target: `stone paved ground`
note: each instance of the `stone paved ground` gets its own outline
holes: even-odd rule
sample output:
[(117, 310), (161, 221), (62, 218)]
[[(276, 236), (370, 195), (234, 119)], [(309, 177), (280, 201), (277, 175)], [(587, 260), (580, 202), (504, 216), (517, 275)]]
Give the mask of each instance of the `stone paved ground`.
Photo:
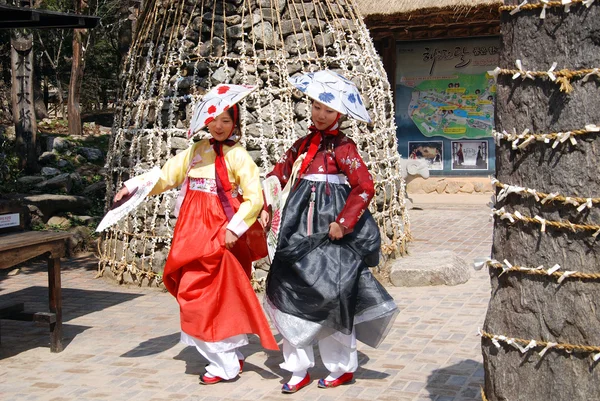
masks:
[[(263, 352), (255, 340), (244, 350), (247, 360), (243, 374), (236, 381), (201, 387), (197, 382), (205, 363), (195, 350), (178, 343), (178, 307), (170, 295), (159, 290), (118, 286), (103, 279), (95, 279), (96, 265), (93, 256), (85, 256), (63, 262), (63, 290), (65, 350), (57, 354), (50, 354), (46, 327), (33, 327), (32, 323), (3, 320), (1, 324), (0, 369), (0, 400), (145, 400), (273, 400), (292, 399), (330, 401), (338, 400), (451, 401), (480, 400), (479, 389), (483, 381), (482, 356), (476, 330), (482, 325), (490, 293), (488, 274), (484, 271), (475, 272), (467, 283), (453, 287), (389, 288), (401, 311), (390, 334), (378, 350), (359, 345), (360, 366), (355, 384), (332, 389), (318, 389), (315, 382), (295, 395), (283, 395), (279, 392), (285, 373), (277, 365), (283, 360), (279, 352)], [(488, 221), (489, 209), (479, 200), (473, 204), (414, 204), (421, 207), (410, 212), (414, 240), (410, 248), (412, 254), (424, 257), (432, 250), (453, 250), (469, 261), (474, 257), (490, 255), (492, 223)], [(0, 276), (0, 305), (19, 299), (25, 301), (27, 310), (44, 310), (47, 293), (47, 275), (40, 263), (32, 263), (14, 274)], [(319, 363), (311, 373), (315, 379), (325, 376), (325, 368)]]

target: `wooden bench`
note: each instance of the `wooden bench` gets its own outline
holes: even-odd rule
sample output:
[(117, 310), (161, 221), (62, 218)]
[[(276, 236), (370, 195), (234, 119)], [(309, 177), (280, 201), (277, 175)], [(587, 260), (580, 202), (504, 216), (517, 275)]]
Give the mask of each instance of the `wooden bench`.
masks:
[(19, 303), (0, 309), (0, 319), (4, 319), (39, 322), (48, 324), (50, 331), (50, 346), (51, 352), (59, 352), (63, 351), (62, 336), (62, 313), (61, 280), (60, 258), (64, 257), (66, 249), (65, 240), (72, 235), (68, 233), (60, 232), (27, 231), (0, 235), (0, 269), (7, 269), (38, 256), (47, 254), (49, 299), (49, 312), (24, 312), (24, 303)]

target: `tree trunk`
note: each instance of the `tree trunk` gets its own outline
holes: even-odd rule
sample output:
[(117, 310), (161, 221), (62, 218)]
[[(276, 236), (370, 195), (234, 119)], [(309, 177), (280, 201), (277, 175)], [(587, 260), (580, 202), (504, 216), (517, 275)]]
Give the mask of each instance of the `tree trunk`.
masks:
[(69, 134), (78, 136), (82, 135), (82, 127), (80, 105), (80, 94), (83, 77), (84, 68), (85, 64), (84, 59), (84, 50), (82, 45), (87, 31), (80, 29), (74, 29), (73, 36), (73, 49), (71, 75), (68, 96), (68, 124)]
[[(484, 326), (485, 332), (510, 338), (600, 347), (600, 282), (596, 280), (567, 278), (559, 285), (556, 277), (498, 270), (490, 267), (492, 294)], [(589, 353), (572, 352), (551, 348), (540, 356), (543, 345), (523, 352), (500, 337), (497, 346), (485, 336), (482, 340), (485, 376), (485, 394), (489, 400), (531, 401), (600, 400), (600, 369)], [(540, 19), (541, 8), (521, 11), (513, 15), (503, 11), (501, 21), (502, 47), (500, 58), (500, 68), (515, 69), (515, 60), (521, 59), (524, 70), (547, 71), (555, 61), (557, 69), (581, 70), (600, 66), (600, 37), (597, 22), (600, 18), (600, 4), (596, 2), (588, 8), (581, 4), (573, 4), (567, 14), (562, 7), (547, 7), (545, 19)], [(500, 140), (496, 150), (497, 179), (502, 183), (533, 189), (546, 194), (557, 193), (565, 197), (600, 198), (600, 140), (598, 134), (579, 135), (575, 146), (567, 140), (553, 149), (552, 144), (536, 141), (519, 150), (513, 150), (510, 141)], [(600, 98), (598, 91), (599, 78), (572, 80), (573, 90), (569, 95), (559, 89), (560, 85), (547, 78), (514, 79), (508, 74), (498, 77), (496, 130), (521, 133), (527, 128), (537, 135), (577, 130), (599, 122)], [(540, 224), (530, 221), (495, 218), (492, 259), (507, 261), (513, 266), (536, 267), (543, 265), (546, 271), (558, 263), (562, 270), (600, 274), (600, 237), (596, 240), (590, 231), (555, 228), (548, 224), (542, 233)], [(580, 213), (575, 206), (558, 202), (541, 203), (532, 196), (512, 194), (497, 203), (495, 209), (504, 207), (507, 212), (532, 218), (539, 216), (547, 221), (569, 221), (575, 224), (600, 225), (600, 213), (597, 205)], [(505, 0), (506, 5), (517, 5), (522, 0)]]
[(60, 76), (60, 74), (55, 70), (56, 73), (55, 76), (57, 84), (57, 98), (58, 104), (56, 110), (57, 115), (60, 111), (60, 115), (63, 119), (65, 117), (64, 102), (64, 100), (62, 88), (62, 82)]
[(11, 39), (11, 57), (12, 87), (11, 91), (12, 103), (13, 119), (15, 126), (17, 152), (19, 159), (19, 167), (31, 173), (36, 171), (37, 167), (36, 139), (37, 127), (34, 106), (33, 73), (33, 36), (30, 34), (19, 36), (19, 31), (15, 31), (15, 35)]

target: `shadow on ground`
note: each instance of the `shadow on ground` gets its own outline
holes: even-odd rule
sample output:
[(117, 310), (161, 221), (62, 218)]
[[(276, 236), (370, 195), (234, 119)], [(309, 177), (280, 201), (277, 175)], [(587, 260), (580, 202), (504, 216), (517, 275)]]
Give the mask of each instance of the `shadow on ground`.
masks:
[[(0, 270), (0, 282), (7, 280), (18, 275), (24, 275), (37, 273), (42, 271), (47, 272), (48, 270), (47, 260), (42, 256), (40, 256), (19, 264), (9, 269)], [(82, 270), (90, 272), (98, 271), (98, 258), (92, 253), (83, 253), (68, 259), (61, 259), (61, 271)]]
[(480, 389), (484, 382), (484, 371), (482, 363), (472, 360), (464, 360), (454, 365), (434, 370), (428, 377), (425, 388), (429, 393), (429, 399), (437, 401), (481, 401)]
[[(131, 300), (144, 295), (117, 292), (113, 291), (100, 291), (66, 288), (62, 288), (63, 337), (63, 345), (65, 349), (73, 338), (90, 327), (68, 324), (69, 321), (85, 315), (100, 311)], [(0, 328), (1, 345), (0, 350), (0, 359), (9, 357), (36, 347), (49, 347), (50, 339), (47, 324), (40, 327), (31, 322), (27, 322), (8, 320), (2, 320)], [(0, 309), (18, 303), (24, 303), (24, 310), (30, 312), (49, 312), (48, 299), (48, 287), (33, 286), (0, 295)]]

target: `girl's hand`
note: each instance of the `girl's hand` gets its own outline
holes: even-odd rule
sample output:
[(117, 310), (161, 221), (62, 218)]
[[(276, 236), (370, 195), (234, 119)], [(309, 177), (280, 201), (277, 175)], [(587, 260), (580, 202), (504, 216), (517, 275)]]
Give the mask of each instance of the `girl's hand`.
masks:
[(266, 210), (262, 210), (259, 217), (259, 221), (263, 228), (266, 229), (268, 226), (270, 219), (269, 211), (268, 213)]
[(227, 229), (225, 235), (225, 245), (226, 249), (231, 250), (235, 245), (238, 239), (238, 236), (231, 231)]
[(127, 187), (123, 186), (115, 195), (113, 199), (113, 204), (118, 202), (119, 201), (123, 198), (129, 196), (130, 193)]
[(343, 226), (336, 222), (332, 222), (329, 226), (329, 238), (332, 240), (338, 240), (342, 238), (345, 234), (345, 229)]

